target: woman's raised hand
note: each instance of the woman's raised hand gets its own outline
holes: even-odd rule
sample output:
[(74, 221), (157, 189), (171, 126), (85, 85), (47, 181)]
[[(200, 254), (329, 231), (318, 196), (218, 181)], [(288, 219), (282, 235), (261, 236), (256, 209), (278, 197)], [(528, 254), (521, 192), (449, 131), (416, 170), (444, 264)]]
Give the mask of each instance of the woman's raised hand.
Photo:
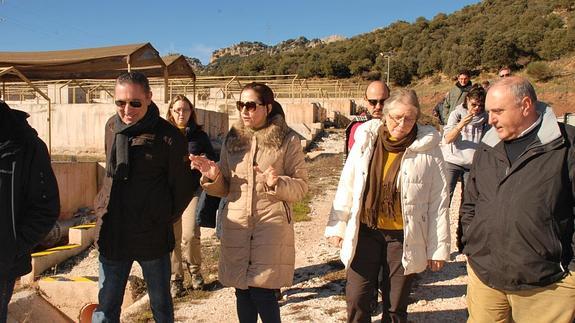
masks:
[(257, 173), (262, 175), (266, 182), (267, 186), (271, 187), (275, 187), (278, 181), (278, 176), (277, 172), (274, 167), (270, 166), (264, 171), (262, 171), (257, 165), (253, 167), (255, 168), (254, 169)]
[(202, 176), (206, 177), (212, 181), (216, 179), (220, 172), (219, 166), (213, 161), (209, 159), (203, 155), (196, 155), (190, 154), (189, 157), (191, 163), (190, 165), (191, 169), (197, 169), (202, 175)]

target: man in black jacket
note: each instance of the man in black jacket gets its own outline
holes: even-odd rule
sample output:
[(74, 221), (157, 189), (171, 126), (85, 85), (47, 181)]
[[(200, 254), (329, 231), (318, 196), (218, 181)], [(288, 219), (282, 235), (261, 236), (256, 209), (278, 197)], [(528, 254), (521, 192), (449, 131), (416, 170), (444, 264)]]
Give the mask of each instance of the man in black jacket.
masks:
[(58, 217), (60, 208), (58, 186), (50, 162), (50, 158), (45, 144), (38, 136), (36, 131), (26, 122), (28, 115), (21, 111), (11, 109), (4, 102), (0, 100), (0, 256), (0, 322), (6, 322), (7, 316), (7, 307), (11, 298), (16, 278), (31, 271), (31, 252), (34, 246), (50, 231)]
[(571, 323), (575, 317), (575, 260), (573, 256), (575, 245), (574, 227), (575, 171), (575, 127), (558, 123), (551, 108), (538, 101), (532, 85), (525, 79), (518, 77), (507, 77), (494, 84), (487, 93), (486, 104), (492, 129), (486, 134), (476, 152), (470, 173), (470, 178), (461, 210), (463, 230), (464, 253), (468, 258), (468, 280), (467, 301), (470, 322), (560, 322)]
[(117, 114), (111, 117), (105, 127), (105, 138), (107, 163), (106, 167), (107, 175), (96, 202), (96, 208), (101, 218), (101, 227), (98, 240), (100, 254), (99, 305), (92, 318), (92, 322), (119, 322), (121, 305), (125, 288), (132, 264), (136, 260), (142, 268), (150, 299), (153, 315), (156, 322), (173, 322), (173, 307), (170, 291), (170, 253), (174, 247), (173, 223), (177, 221), (188, 204), (199, 184), (199, 176), (189, 171), (189, 163), (186, 143), (179, 130), (160, 117), (158, 108), (152, 101), (152, 95), (147, 78), (139, 72), (127, 72), (118, 77), (115, 88), (115, 103), (117, 107)]

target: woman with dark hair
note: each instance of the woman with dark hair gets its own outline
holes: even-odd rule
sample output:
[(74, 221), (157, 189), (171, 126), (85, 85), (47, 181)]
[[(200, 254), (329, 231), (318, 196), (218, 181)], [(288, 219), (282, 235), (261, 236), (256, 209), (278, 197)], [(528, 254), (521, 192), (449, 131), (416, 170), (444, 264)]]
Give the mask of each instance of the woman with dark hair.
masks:
[[(464, 188), (468, 178), (471, 165), (475, 151), (489, 127), (487, 113), (484, 108), (486, 93), (485, 89), (479, 84), (475, 84), (471, 88), (466, 97), (465, 101), (454, 109), (449, 116), (447, 123), (444, 128), (442, 152), (446, 163), (446, 172), (449, 189), (449, 200), (451, 201), (457, 182), (461, 180), (462, 186), (462, 201)], [(457, 237), (457, 247), (461, 252), (461, 226), (458, 220)]]
[(280, 322), (280, 312), (275, 290), (292, 284), (295, 260), (294, 235), (291, 204), (303, 198), (308, 189), (308, 174), (300, 141), (296, 133), (287, 126), (281, 106), (275, 101), (272, 89), (260, 83), (250, 83), (243, 88), (237, 106), (241, 120), (232, 126), (222, 146), (220, 162), (217, 164), (202, 156), (191, 155), (192, 167), (202, 172), (201, 184), (208, 194), (228, 198), (222, 212), (222, 226), (219, 268), (219, 279), (222, 284), (236, 289), (237, 312), (240, 323), (257, 322), (258, 314), (263, 323)]
[[(172, 271), (171, 292), (173, 297), (178, 297), (182, 295), (184, 291), (183, 277), (183, 265), (187, 267), (191, 275), (191, 284), (193, 289), (202, 289), (204, 280), (201, 274), (201, 261), (200, 228), (196, 220), (196, 209), (201, 191), (201, 187), (195, 194), (179, 221), (174, 224), (174, 233), (176, 242), (175, 247), (171, 255), (171, 265)], [(197, 122), (197, 118), (195, 108), (188, 98), (182, 95), (177, 95), (171, 101), (166, 116), (167, 121), (178, 128), (186, 137), (188, 144), (188, 150), (190, 154), (199, 155), (204, 155), (211, 160), (215, 160), (216, 156), (208, 136)]]

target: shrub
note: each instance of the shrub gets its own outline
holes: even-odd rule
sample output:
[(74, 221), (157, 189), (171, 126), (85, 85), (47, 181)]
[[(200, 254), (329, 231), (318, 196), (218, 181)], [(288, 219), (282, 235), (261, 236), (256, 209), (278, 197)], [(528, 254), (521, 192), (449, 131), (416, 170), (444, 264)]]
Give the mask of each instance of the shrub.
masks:
[(554, 77), (555, 71), (549, 65), (544, 62), (540, 61), (536, 61), (531, 63), (527, 66), (526, 73), (531, 77), (539, 81), (546, 81)]

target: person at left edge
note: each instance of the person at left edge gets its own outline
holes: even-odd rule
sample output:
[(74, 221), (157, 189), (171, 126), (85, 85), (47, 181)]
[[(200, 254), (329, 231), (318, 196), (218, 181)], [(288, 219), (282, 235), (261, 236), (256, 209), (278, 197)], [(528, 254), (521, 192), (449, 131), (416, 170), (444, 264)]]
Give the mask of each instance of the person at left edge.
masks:
[(11, 109), (6, 103), (0, 100), (0, 258), (0, 322), (4, 323), (7, 319), (7, 308), (11, 298), (17, 277), (21, 276), (31, 271), (31, 250), (52, 228), (59, 215), (60, 205), (58, 186), (50, 162), (50, 158), (46, 146), (37, 133), (26, 121), (28, 115), (21, 111)]

